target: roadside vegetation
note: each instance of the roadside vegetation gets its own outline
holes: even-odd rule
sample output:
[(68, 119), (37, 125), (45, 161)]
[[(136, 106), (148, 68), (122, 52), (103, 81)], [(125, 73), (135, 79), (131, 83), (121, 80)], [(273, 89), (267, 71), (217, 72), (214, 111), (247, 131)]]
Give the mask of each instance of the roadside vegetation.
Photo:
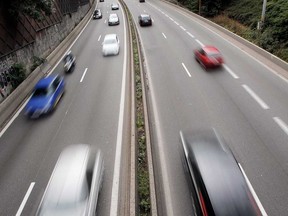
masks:
[[(200, 15), (205, 17), (246, 39), (272, 53), (287, 62), (288, 62), (288, 0), (271, 0), (267, 1), (266, 12), (264, 24), (260, 30), (257, 29), (258, 23), (260, 21), (262, 12), (263, 0), (201, 0)], [(199, 14), (199, 0), (176, 0), (182, 5), (192, 11)]]
[(47, 15), (51, 15), (52, 13), (52, 6), (53, 0), (3, 0), (3, 8), (6, 8), (5, 12), (7, 16), (15, 21), (16, 21), (21, 13), (26, 15), (36, 20), (36, 21), (40, 21), (44, 18), (44, 14)]
[(127, 10), (129, 20), (131, 24), (130, 24), (132, 35), (133, 52), (135, 83), (135, 91), (136, 99), (135, 97), (136, 109), (136, 134), (137, 142), (136, 142), (138, 146), (136, 147), (137, 151), (137, 173), (136, 177), (137, 179), (138, 205), (138, 210), (137, 214), (141, 216), (151, 216), (151, 206), (150, 193), (149, 176), (147, 156), (146, 142), (145, 123), (144, 117), (143, 98), (142, 79), (141, 81), (140, 60), (139, 53), (135, 26), (133, 24), (133, 20), (129, 11)]

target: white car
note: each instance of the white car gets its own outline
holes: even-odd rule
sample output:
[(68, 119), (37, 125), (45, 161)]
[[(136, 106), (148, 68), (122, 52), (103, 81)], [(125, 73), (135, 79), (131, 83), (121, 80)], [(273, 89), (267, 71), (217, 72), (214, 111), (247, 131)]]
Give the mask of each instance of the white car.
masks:
[(112, 3), (111, 5), (111, 9), (114, 10), (118, 10), (119, 8), (119, 7), (118, 3)]
[(106, 34), (102, 44), (102, 51), (104, 56), (113, 55), (118, 55), (119, 53), (120, 47), (120, 43), (117, 35), (115, 34)]
[(114, 13), (109, 15), (108, 24), (109, 26), (114, 25), (119, 25), (120, 21), (119, 22), (119, 18), (117, 14)]
[(84, 144), (75, 144), (67, 147), (63, 150), (56, 164), (45, 191), (36, 214), (36, 216), (81, 216), (95, 216), (96, 209), (99, 195), (102, 186), (104, 167), (104, 163), (103, 156), (100, 150), (96, 151), (92, 151), (91, 146)]

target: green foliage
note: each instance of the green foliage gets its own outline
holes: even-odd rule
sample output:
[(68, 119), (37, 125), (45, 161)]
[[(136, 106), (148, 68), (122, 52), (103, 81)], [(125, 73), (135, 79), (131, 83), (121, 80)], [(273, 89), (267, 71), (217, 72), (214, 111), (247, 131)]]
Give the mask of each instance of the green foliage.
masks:
[(45, 58), (41, 58), (36, 56), (33, 56), (32, 62), (33, 61), (32, 65), (30, 69), (32, 71), (36, 69), (37, 67), (45, 62)]
[(230, 4), (231, 0), (178, 0), (178, 2), (190, 10), (196, 13), (199, 13), (199, 5), (201, 2), (201, 15), (207, 17), (212, 17), (218, 15), (221, 11), (223, 7), (225, 7)]
[(12, 65), (8, 74), (8, 79), (9, 77), (10, 82), (12, 85), (13, 89), (15, 89), (25, 80), (26, 76), (26, 71), (24, 66), (25, 65), (21, 63), (17, 63)]
[(4, 2), (4, 7), (7, 8), (7, 13), (8, 11), (9, 16), (15, 20), (18, 18), (20, 13), (23, 13), (36, 20), (39, 21), (43, 19), (43, 13), (46, 15), (51, 15), (52, 11), (52, 6), (53, 0), (3, 0)]
[(225, 8), (225, 14), (226, 14), (231, 18), (238, 21), (243, 24), (247, 26), (249, 26), (256, 29), (257, 25), (257, 23), (260, 19), (261, 15), (263, 0), (252, 0), (254, 1), (248, 0), (233, 0), (230, 5), (226, 10)]

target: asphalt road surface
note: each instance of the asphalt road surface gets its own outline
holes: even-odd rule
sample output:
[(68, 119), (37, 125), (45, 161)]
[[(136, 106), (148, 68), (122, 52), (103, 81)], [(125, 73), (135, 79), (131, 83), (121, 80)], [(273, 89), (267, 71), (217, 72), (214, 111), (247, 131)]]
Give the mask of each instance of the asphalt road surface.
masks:
[[(91, 20), (81, 35), (71, 48), (72, 52), (77, 57), (75, 70), (70, 74), (64, 74), (62, 61), (53, 72), (64, 75), (66, 80), (66, 93), (59, 103), (56, 110), (50, 115), (34, 120), (26, 119), (23, 109), (0, 139), (1, 146), (0, 157), (0, 216), (23, 215), (34, 215), (59, 155), (63, 148), (71, 144), (83, 143), (91, 145), (92, 148), (99, 149), (103, 152), (105, 169), (103, 185), (98, 204), (97, 211), (99, 215), (111, 215), (118, 212), (118, 196), (126, 197), (120, 194), (122, 190), (116, 187), (121, 184), (120, 177), (126, 170), (124, 166), (120, 168), (120, 164), (126, 164), (123, 159), (126, 154), (127, 146), (121, 143), (127, 143), (126, 123), (128, 118), (127, 110), (127, 72), (126, 25), (121, 7), (112, 13), (117, 13), (120, 19), (120, 26), (108, 26), (108, 16), (112, 12), (110, 6), (112, 0), (103, 1), (96, 6), (102, 10), (103, 18), (98, 20)], [(120, 52), (118, 56), (103, 57), (101, 43), (107, 33), (116, 33), (120, 40)], [(121, 199), (122, 205), (125, 199)]]
[[(230, 42), (227, 37), (210, 26), (171, 6), (162, 1), (148, 0), (144, 3), (133, 0), (125, 0), (132, 14), (139, 32), (145, 58), (144, 64), (148, 79), (148, 91), (149, 105), (151, 117), (153, 154), (159, 215), (177, 216), (193, 215), (192, 201), (181, 161), (181, 147), (179, 135), (179, 130), (188, 131), (204, 128), (215, 128), (225, 139), (243, 168), (259, 199), (268, 215), (287, 215), (288, 196), (288, 159), (287, 155), (288, 151), (288, 89), (287, 80), (281, 78), (265, 64), (269, 62), (258, 60), (248, 49), (239, 48), (237, 44)], [(226, 63), (222, 68), (206, 72), (194, 59), (193, 50), (204, 45), (215, 45), (222, 53)], [(150, 27), (140, 27), (137, 16), (143, 13), (150, 14), (154, 24)]]

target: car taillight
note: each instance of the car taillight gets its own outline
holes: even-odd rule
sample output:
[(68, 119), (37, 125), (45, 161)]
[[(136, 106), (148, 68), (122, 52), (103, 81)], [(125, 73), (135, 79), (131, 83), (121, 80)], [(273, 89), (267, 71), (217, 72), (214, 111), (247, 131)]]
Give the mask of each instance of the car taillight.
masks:
[(199, 192), (200, 202), (201, 207), (203, 215), (204, 216), (208, 216), (207, 209), (206, 208), (205, 201), (204, 200), (201, 192)]

